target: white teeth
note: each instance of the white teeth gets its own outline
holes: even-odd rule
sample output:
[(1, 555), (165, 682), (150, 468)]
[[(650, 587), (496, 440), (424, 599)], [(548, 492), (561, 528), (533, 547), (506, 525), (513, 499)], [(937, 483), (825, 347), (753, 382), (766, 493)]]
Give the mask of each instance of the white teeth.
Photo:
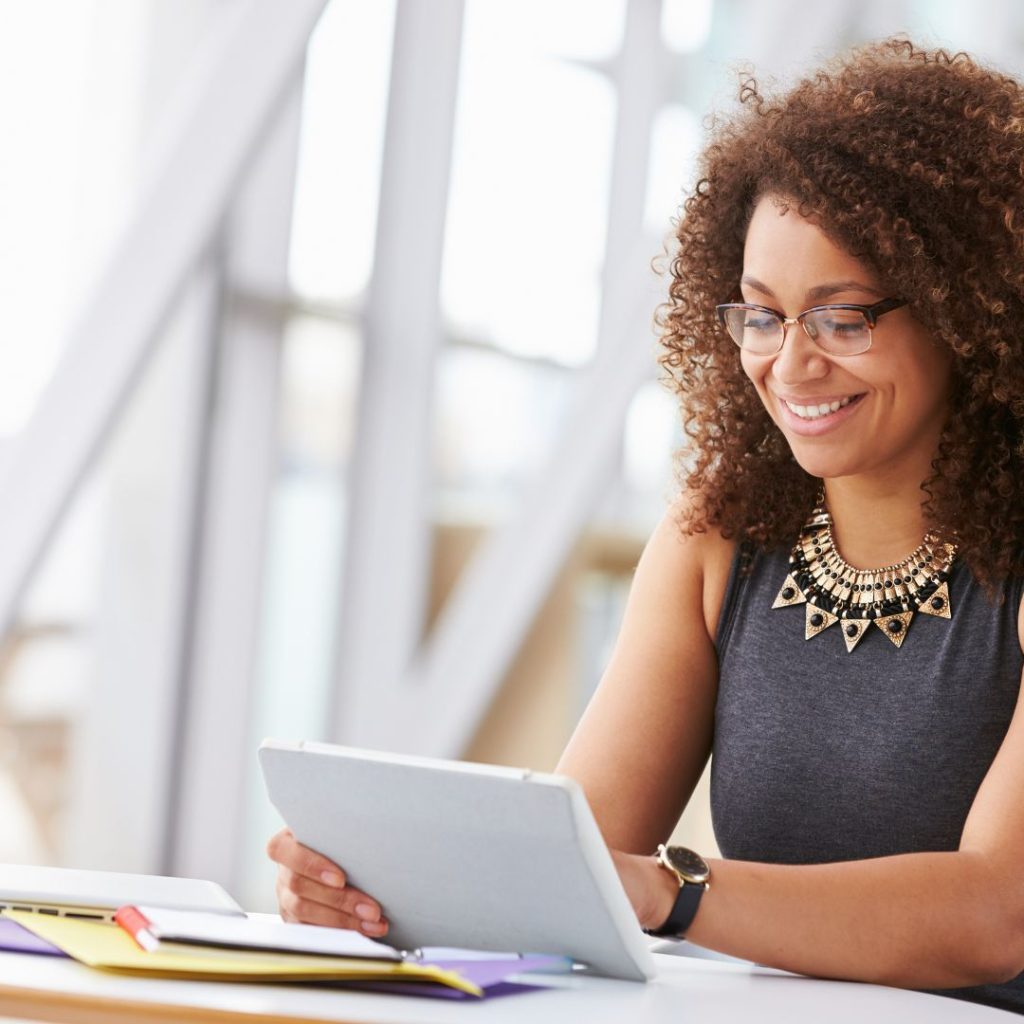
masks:
[(840, 408), (849, 404), (854, 396), (847, 396), (840, 400), (809, 406), (796, 405), (786, 401), (787, 407), (798, 416), (805, 419), (815, 419), (821, 416), (836, 412)]

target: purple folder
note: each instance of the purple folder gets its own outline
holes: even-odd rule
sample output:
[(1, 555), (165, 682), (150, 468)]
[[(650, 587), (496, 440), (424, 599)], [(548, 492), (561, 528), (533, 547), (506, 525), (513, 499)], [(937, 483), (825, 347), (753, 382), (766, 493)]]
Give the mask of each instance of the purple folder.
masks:
[[(509, 959), (487, 960), (426, 959), (422, 962), (455, 971), (484, 990), (484, 998), (489, 998), (537, 990), (540, 986), (523, 981), (509, 982), (509, 977), (531, 971), (551, 972), (567, 970), (569, 965), (565, 957), (541, 955), (526, 955)], [(473, 1000), (478, 997), (444, 985), (417, 981), (354, 981), (336, 983), (342, 987), (393, 994), (423, 996), (459, 1000)]]
[[(443, 968), (454, 970), (483, 989), (485, 997), (490, 997), (528, 991), (538, 987), (523, 983), (506, 981), (511, 976), (534, 970), (557, 970), (566, 964), (565, 957), (530, 955), (505, 959), (460, 960), (454, 959), (430, 959), (423, 961)], [(426, 982), (368, 981), (364, 982), (337, 982), (341, 986), (388, 993), (458, 999), (475, 999), (476, 997), (444, 985)], [(0, 917), (0, 950), (63, 957), (68, 957), (62, 950), (41, 938), (11, 919)]]
[(0, 950), (67, 957), (65, 953), (57, 947), (38, 937), (30, 931), (11, 919), (0, 917)]

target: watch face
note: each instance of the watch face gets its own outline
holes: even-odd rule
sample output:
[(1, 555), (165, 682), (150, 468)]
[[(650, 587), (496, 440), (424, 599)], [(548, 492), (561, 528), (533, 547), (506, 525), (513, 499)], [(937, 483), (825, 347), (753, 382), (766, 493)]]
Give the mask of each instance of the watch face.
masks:
[(709, 867), (702, 857), (688, 848), (677, 846), (665, 847), (665, 858), (686, 880), (698, 883), (707, 881), (710, 871)]

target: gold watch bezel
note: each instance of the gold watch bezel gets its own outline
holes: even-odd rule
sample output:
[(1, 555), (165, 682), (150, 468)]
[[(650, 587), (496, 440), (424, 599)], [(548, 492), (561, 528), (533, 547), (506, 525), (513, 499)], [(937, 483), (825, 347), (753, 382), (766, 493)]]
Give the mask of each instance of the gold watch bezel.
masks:
[[(688, 883), (702, 885), (706, 888), (710, 888), (710, 869), (703, 857), (687, 847), (677, 846), (670, 847), (660, 843), (655, 854), (655, 858), (658, 864), (673, 874), (678, 880), (680, 887)], [(704, 868), (695, 872), (679, 866), (673, 860), (672, 855), (673, 851), (681, 851), (687, 858), (697, 861)]]

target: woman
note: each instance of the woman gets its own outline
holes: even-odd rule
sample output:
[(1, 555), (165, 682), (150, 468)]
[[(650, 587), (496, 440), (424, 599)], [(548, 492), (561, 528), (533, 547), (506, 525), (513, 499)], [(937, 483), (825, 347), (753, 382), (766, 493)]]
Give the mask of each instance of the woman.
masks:
[[(582, 783), (642, 926), (736, 956), (803, 973), (931, 990), (1024, 1011), (1024, 712), (1019, 707), (1024, 631), (1024, 94), (1019, 84), (957, 56), (892, 40), (856, 52), (772, 102), (747, 81), (742, 115), (716, 130), (678, 228), (669, 300), (660, 312), (664, 366), (680, 396), (690, 445), (681, 455), (685, 488), (644, 549), (612, 660), (558, 768)], [(387, 925), (374, 899), (344, 887), (343, 873), (283, 833), (271, 840), (283, 916), (385, 934)], [(670, 834), (712, 751), (712, 811), (723, 858), (707, 861), (681, 848), (650, 854)]]

